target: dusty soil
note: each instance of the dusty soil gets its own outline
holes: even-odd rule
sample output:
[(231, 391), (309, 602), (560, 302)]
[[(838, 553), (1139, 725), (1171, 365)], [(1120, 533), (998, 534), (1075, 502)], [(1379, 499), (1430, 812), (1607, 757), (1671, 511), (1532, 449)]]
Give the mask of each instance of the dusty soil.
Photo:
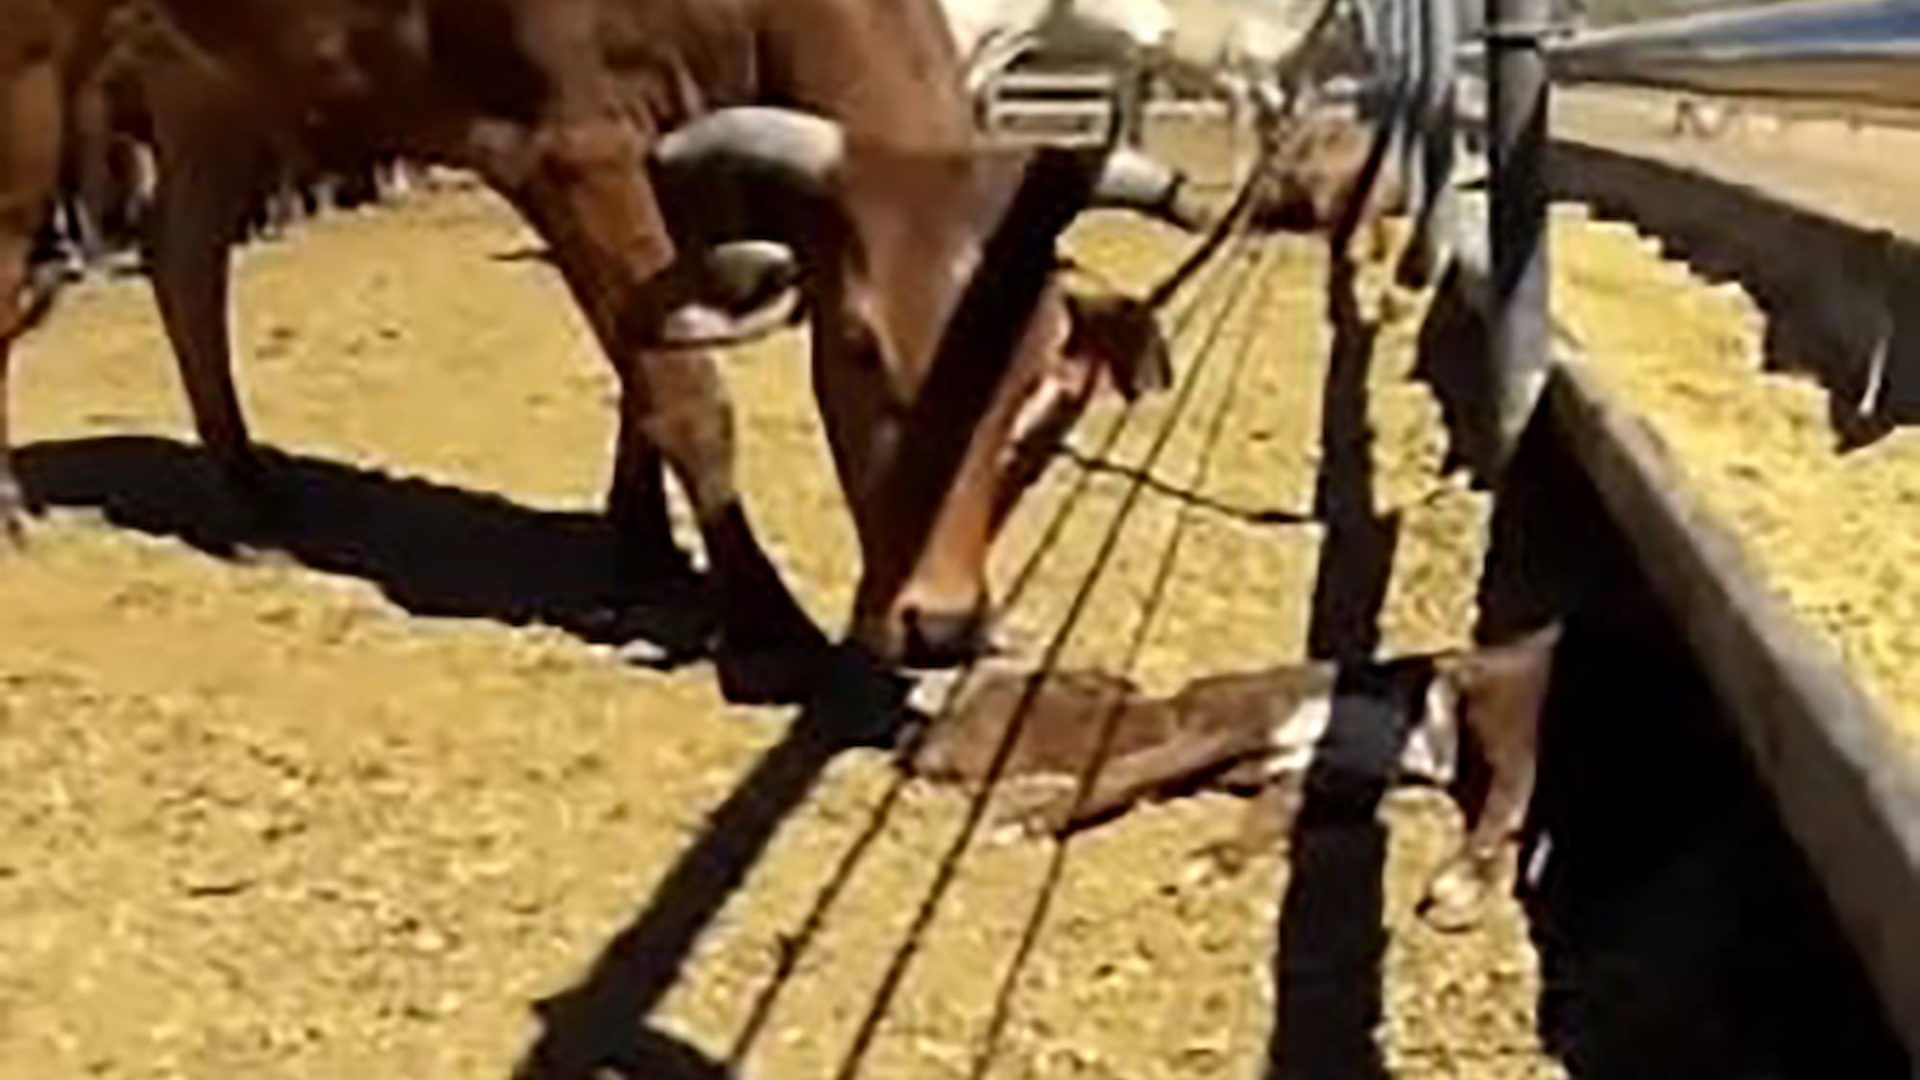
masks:
[[(1910, 237), (1920, 236), (1920, 201), (1912, 197), (1912, 163), (1920, 149), (1920, 134), (1910, 113), (1896, 123), (1875, 123), (1870, 111), (1848, 118), (1807, 104), (1758, 102), (1740, 105), (1721, 129), (1707, 136), (1676, 133), (1674, 121), (1679, 96), (1666, 92), (1584, 87), (1555, 91), (1554, 124), (1557, 135), (1696, 170), (1732, 184), (1762, 189), (1788, 202), (1853, 223)], [(1725, 101), (1702, 99), (1712, 101), (1712, 109), (1724, 109)]]
[[(1073, 842), (989, 1058), (985, 1035), (1055, 849), (987, 829), (961, 846), (970, 807), (959, 794), (897, 783), (882, 753), (827, 754), (795, 733), (789, 712), (723, 707), (705, 665), (647, 671), (561, 627), (591, 626), (611, 569), (592, 514), (607, 468), (610, 384), (555, 277), (526, 255), (530, 237), (490, 198), (466, 191), (323, 223), (242, 259), (237, 307), (245, 393), (260, 436), (285, 452), (305, 523), (286, 551), (236, 549), (232, 518), (195, 453), (145, 286), (132, 280), (84, 287), (17, 359), (17, 412), (31, 486), (54, 505), (27, 553), (0, 570), (0, 1077), (504, 1077), (538, 1040), (556, 1056), (615, 1057), (635, 1076), (708, 1076), (733, 1057), (753, 1076), (1193, 1077), (1363, 1075), (1494, 1078), (1559, 1075), (1533, 1033), (1538, 974), (1517, 909), (1504, 904), (1481, 933), (1443, 938), (1412, 917), (1418, 889), (1458, 829), (1444, 799), (1416, 792), (1390, 798), (1383, 833), (1362, 817), (1305, 830), (1293, 845), (1228, 876), (1203, 851), (1240, 828), (1242, 804), (1208, 797), (1141, 811)], [(1120, 668), (1167, 540), (1184, 526), (1183, 548), (1133, 674), (1160, 690), (1205, 673), (1297, 659), (1344, 618), (1391, 653), (1460, 643), (1468, 630), (1486, 507), (1437, 471), (1443, 446), (1432, 399), (1411, 380), (1412, 314), (1331, 348), (1317, 250), (1275, 242), (1201, 298), (1180, 350), (1196, 389), (1062, 655), (1064, 665)], [(793, 584), (825, 624), (838, 625), (856, 567), (794, 339), (780, 339), (733, 359), (751, 508)], [(1084, 467), (1063, 461), (1028, 505), (1000, 555), (1004, 589), (1071, 497), (1075, 505), (1010, 618), (1011, 637), (1031, 660), (1060, 624), (1174, 399), (1144, 407), (1110, 446), (1111, 406), (1075, 436)], [(1146, 280), (1181, 250), (1167, 234), (1110, 221), (1082, 229), (1080, 247), (1115, 277)], [(1227, 407), (1210, 474), (1195, 480), (1206, 428)], [(1343, 512), (1316, 516), (1316, 478), (1345, 490)], [(1215, 315), (1237, 298), (1205, 366), (1197, 358)], [(1346, 356), (1345, 390), (1327, 394), (1329, 355)], [(1322, 439), (1326, 406), (1343, 413), (1344, 435)]]
[(1581, 338), (1597, 374), (1648, 420), (1667, 446), (1674, 467), (1707, 507), (1732, 527), (1765, 578), (1820, 637), (1839, 650), (1866, 688), (1881, 701), (1908, 746), (1920, 746), (1920, 499), (1920, 430), (1902, 429), (1867, 447), (1842, 453), (1836, 444), (1826, 394), (1804, 378), (1763, 372), (1766, 318), (1737, 285), (1711, 285), (1661, 257), (1659, 247), (1627, 225), (1595, 222), (1571, 206), (1559, 212), (1555, 230), (1558, 316)]

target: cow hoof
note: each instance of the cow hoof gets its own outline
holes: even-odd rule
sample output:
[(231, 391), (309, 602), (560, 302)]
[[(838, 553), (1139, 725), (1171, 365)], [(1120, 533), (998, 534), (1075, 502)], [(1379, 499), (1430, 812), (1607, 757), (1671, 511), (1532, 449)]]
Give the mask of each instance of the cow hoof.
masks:
[(895, 750), (914, 715), (908, 703), (912, 683), (856, 647), (836, 648), (823, 666), (817, 666), (807, 705), (807, 720), (835, 744), (844, 747), (866, 747)]
[(706, 600), (706, 579), (695, 567), (692, 560), (684, 550), (670, 541), (639, 545), (624, 541), (619, 544), (615, 573), (619, 589), (632, 595), (650, 598), (691, 599), (697, 597)]
[(791, 705), (808, 703), (823, 685), (829, 658), (824, 649), (794, 646), (730, 647), (723, 634), (715, 655), (716, 671), (723, 696), (727, 702), (740, 705)]
[(1442, 933), (1462, 933), (1476, 928), (1483, 922), (1499, 885), (1498, 860), (1461, 855), (1449, 860), (1432, 878), (1417, 912), (1427, 925)]
[(26, 542), (26, 521), (27, 517), (25, 501), (16, 482), (9, 477), (0, 480), (0, 556), (25, 550)]

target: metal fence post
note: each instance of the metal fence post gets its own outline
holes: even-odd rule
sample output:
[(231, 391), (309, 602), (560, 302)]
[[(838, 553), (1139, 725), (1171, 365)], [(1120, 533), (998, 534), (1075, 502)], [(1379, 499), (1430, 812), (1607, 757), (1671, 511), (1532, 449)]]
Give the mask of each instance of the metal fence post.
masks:
[(1422, 0), (1424, 31), (1420, 42), (1423, 58), (1416, 102), (1415, 130), (1419, 133), (1418, 161), (1422, 183), (1415, 199), (1411, 184), (1409, 210), (1414, 219), (1416, 231), (1397, 271), (1401, 284), (1417, 288), (1430, 283), (1450, 255), (1458, 226), (1457, 195), (1452, 184), (1457, 148), (1456, 101), (1459, 24), (1457, 0)]
[(1546, 175), (1550, 89), (1545, 53), (1550, 0), (1487, 0), (1486, 42), (1489, 56), (1492, 274), (1490, 342), (1503, 456), (1510, 452), (1531, 417), (1547, 374), (1550, 341), (1548, 219)]
[(1428, 52), (1429, 22), (1427, 16), (1430, 0), (1399, 0), (1402, 29), (1398, 74), (1401, 142), (1399, 164), (1409, 213), (1425, 205), (1429, 196), (1424, 156), (1427, 133), (1424, 114), (1429, 85)]

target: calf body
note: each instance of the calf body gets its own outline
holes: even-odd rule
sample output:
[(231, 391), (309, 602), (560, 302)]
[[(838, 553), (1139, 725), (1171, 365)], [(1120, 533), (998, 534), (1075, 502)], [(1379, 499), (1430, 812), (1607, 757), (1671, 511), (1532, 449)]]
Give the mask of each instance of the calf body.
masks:
[[(1559, 630), (1549, 629), (1504, 646), (1368, 666), (1302, 665), (1197, 680), (1170, 698), (1150, 698), (1124, 679), (1093, 673), (1055, 673), (1036, 685), (1033, 676), (997, 674), (972, 685), (915, 750), (912, 765), (917, 774), (939, 781), (975, 785), (985, 781), (1005, 747), (1005, 776), (1053, 778), (1042, 798), (1022, 803), (1023, 823), (1054, 835), (1080, 829), (1147, 799), (1204, 786), (1239, 791), (1315, 787), (1375, 797), (1390, 784), (1412, 780), (1458, 787), (1470, 818), (1460, 847), (1434, 875), (1424, 906), (1431, 922), (1450, 929), (1474, 923), (1514, 852), (1533, 788), (1537, 733)], [(1462, 745), (1470, 749), (1469, 769), (1455, 768)], [(1285, 823), (1273, 819), (1257, 835), (1270, 835)]]

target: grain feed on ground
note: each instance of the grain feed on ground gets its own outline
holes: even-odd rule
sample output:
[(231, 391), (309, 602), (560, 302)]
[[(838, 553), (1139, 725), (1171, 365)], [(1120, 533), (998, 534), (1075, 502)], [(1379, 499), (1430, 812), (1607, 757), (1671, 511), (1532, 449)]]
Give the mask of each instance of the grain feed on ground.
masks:
[(1680, 482), (1734, 532), (1764, 580), (1820, 639), (1839, 651), (1851, 671), (1880, 703), (1905, 745), (1920, 748), (1920, 498), (1920, 432), (1902, 429), (1867, 447), (1842, 453), (1830, 422), (1827, 394), (1804, 378), (1764, 371), (1765, 317), (1738, 285), (1709, 283), (1662, 257), (1657, 245), (1625, 224), (1595, 222), (1577, 207), (1556, 212), (1554, 233), (1557, 312), (1583, 344), (1596, 377), (1653, 427)]
[[(260, 438), (290, 455), (331, 507), (322, 550), (238, 550), (191, 433), (150, 299), (138, 281), (88, 285), (16, 359), (16, 411), (31, 478), (56, 499), (29, 552), (0, 571), (0, 1076), (503, 1077), (538, 1038), (626, 1054), (636, 1076), (706, 1076), (735, 1049), (762, 999), (771, 1004), (742, 1056), (744, 1076), (826, 1077), (844, 1062), (969, 810), (959, 795), (898, 783), (887, 756), (862, 751), (823, 762), (789, 736), (790, 712), (724, 707), (704, 665), (653, 673), (542, 621), (590, 595), (609, 553), (589, 519), (608, 471), (613, 385), (530, 235), (491, 197), (461, 191), (314, 225), (292, 243), (242, 254), (235, 297), (242, 387)], [(1014, 987), (992, 1077), (1244, 1077), (1271, 1057), (1378, 1053), (1394, 1076), (1490, 1079), (1560, 1076), (1534, 1035), (1538, 975), (1517, 907), (1503, 904), (1481, 933), (1443, 938), (1413, 917), (1420, 886), (1457, 837), (1457, 818), (1438, 795), (1391, 798), (1383, 831), (1362, 820), (1304, 835), (1310, 882), (1277, 850), (1232, 877), (1214, 872), (1205, 849), (1240, 829), (1241, 803), (1212, 797), (1145, 809), (1074, 844), (1047, 920)], [(1320, 436), (1329, 350), (1320, 252), (1305, 242), (1264, 242), (1204, 295), (1180, 339), (1181, 366), (1200, 380), (1061, 662), (1116, 666), (1177, 516), (1186, 514), (1184, 550), (1134, 676), (1161, 689), (1206, 672), (1301, 659), (1330, 530), (1315, 521), (1316, 478), (1329, 451), (1373, 476), (1355, 521), (1397, 521), (1379, 622), (1382, 651), (1420, 651), (1464, 640), (1484, 525), (1484, 501), (1439, 475), (1436, 407), (1409, 378), (1413, 326), (1393, 321), (1369, 343), (1361, 428), (1329, 444)], [(1052, 850), (1040, 843), (984, 835), (964, 851), (899, 983), (859, 1075), (922, 1080), (971, 1070)], [(801, 342), (790, 335), (731, 355), (749, 507), (802, 601), (831, 627), (849, 605), (855, 551), (815, 420)], [(1023, 511), (996, 559), (1002, 586), (1038, 546), (1046, 522), (1083, 478), (1087, 488), (1007, 624), (1009, 640), (1032, 657), (1061, 619), (1173, 400), (1159, 398), (1100, 453), (1120, 413), (1104, 404)], [(1147, 282), (1185, 249), (1170, 233), (1104, 216), (1075, 232), (1074, 248), (1121, 281)], [(1209, 478), (1193, 482), (1204, 416), (1230, 405)], [(813, 934), (796, 939), (827, 886), (839, 882)], [(1195, 358), (1227, 303), (1212, 361)]]

